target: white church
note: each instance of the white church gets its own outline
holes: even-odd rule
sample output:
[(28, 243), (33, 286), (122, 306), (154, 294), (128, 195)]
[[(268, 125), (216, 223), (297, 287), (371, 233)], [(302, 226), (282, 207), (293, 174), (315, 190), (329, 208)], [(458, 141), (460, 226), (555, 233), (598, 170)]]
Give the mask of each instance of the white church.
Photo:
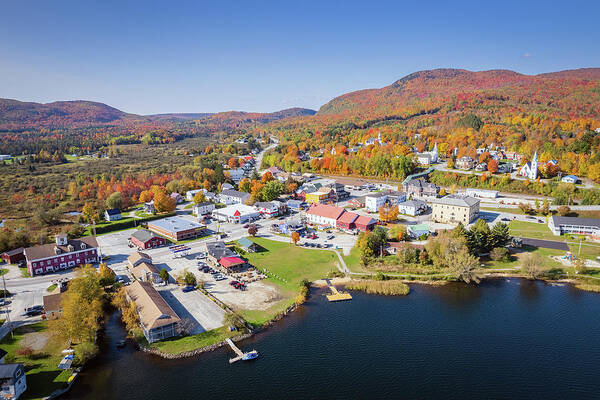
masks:
[(421, 165), (428, 165), (433, 164), (438, 162), (438, 156), (437, 143), (435, 143), (434, 147), (431, 151), (427, 152), (418, 153), (416, 154), (416, 158), (417, 162)]
[(530, 180), (536, 180), (538, 176), (538, 167), (537, 152), (535, 152), (532, 161), (528, 162), (520, 169), (519, 174), (520, 175), (529, 179)]

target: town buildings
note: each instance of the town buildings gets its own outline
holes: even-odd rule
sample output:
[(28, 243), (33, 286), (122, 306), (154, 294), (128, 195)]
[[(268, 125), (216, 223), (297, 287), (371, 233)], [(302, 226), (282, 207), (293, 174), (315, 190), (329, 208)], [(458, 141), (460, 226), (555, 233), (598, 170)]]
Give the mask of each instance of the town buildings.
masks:
[(498, 191), (494, 190), (490, 190), (473, 188), (467, 188), (466, 191), (466, 195), (471, 197), (486, 198), (493, 199), (498, 197)]
[(179, 204), (183, 202), (183, 196), (180, 196), (182, 195), (176, 192), (174, 192), (170, 194), (170, 197), (174, 200), (176, 204)]
[(7, 251), (1, 254), (1, 257), (4, 262), (8, 264), (15, 264), (25, 259), (24, 250), (23, 246), (19, 248)]
[(338, 218), (346, 211), (343, 208), (331, 205), (319, 204), (313, 204), (306, 212), (307, 219), (310, 223), (319, 225), (323, 225), (331, 227), (336, 227)]
[(416, 199), (412, 199), (407, 201), (399, 203), (398, 206), (398, 212), (405, 215), (416, 216), (421, 214), (427, 210), (427, 203), (424, 201)]
[(180, 321), (179, 317), (156, 290), (149, 282), (136, 281), (126, 288), (127, 299), (135, 304), (143, 334), (150, 344), (151, 343), (179, 335), (178, 328)]
[(469, 170), (473, 168), (475, 164), (475, 160), (472, 158), (468, 156), (464, 156), (459, 158), (455, 161), (455, 164), (456, 168)]
[(204, 234), (206, 227), (198, 223), (179, 217), (169, 217), (161, 219), (150, 221), (147, 224), (148, 229), (160, 235), (165, 236), (173, 241), (177, 241), (196, 238)]
[(219, 221), (235, 223), (243, 223), (258, 219), (260, 218), (260, 212), (256, 209), (254, 207), (243, 204), (233, 204), (223, 208), (216, 209), (211, 213), (212, 217)]
[(66, 234), (60, 234), (56, 236), (54, 244), (47, 244), (30, 247), (24, 250), (25, 257), (29, 274), (33, 276), (54, 272), (79, 266), (86, 264), (92, 264), (99, 261), (98, 244), (95, 237), (91, 236), (77, 239), (68, 240)]
[(377, 193), (369, 194), (365, 196), (365, 207), (367, 211), (372, 212), (378, 212), (379, 208), (385, 204), (387, 200), (387, 195), (382, 192)]
[(463, 225), (467, 225), (479, 216), (479, 210), (480, 200), (472, 197), (463, 197), (451, 195), (431, 201), (432, 215), (432, 220), (436, 222), (455, 224), (462, 223)]
[(402, 183), (403, 189), (407, 196), (416, 197), (423, 197), (427, 198), (432, 197), (434, 198), (437, 197), (439, 191), (439, 187), (432, 183), (427, 182), (422, 179), (411, 179)]
[(104, 215), (105, 220), (108, 221), (114, 221), (122, 219), (122, 215), (120, 210), (117, 208), (112, 208), (114, 209), (109, 209), (105, 210)]
[(201, 192), (203, 193), (207, 191), (204, 189), (196, 189), (194, 190), (190, 190), (186, 192), (186, 200), (192, 202), (190, 201), (194, 201), (194, 198), (196, 194)]
[(579, 180), (579, 179), (577, 176), (573, 175), (567, 175), (563, 177), (562, 176), (561, 182), (576, 184)]
[(437, 143), (436, 143), (431, 151), (427, 152), (417, 153), (416, 156), (417, 163), (421, 165), (428, 165), (433, 164), (438, 162), (438, 156)]
[(263, 216), (268, 218), (277, 217), (280, 213), (280, 207), (279, 202), (272, 201), (274, 202), (256, 202), (253, 207)]
[(195, 204), (192, 208), (192, 212), (194, 215), (201, 216), (212, 214), (210, 213), (215, 210), (215, 206), (213, 203), (209, 202), (203, 202)]
[(25, 369), (24, 368), (24, 364), (20, 363), (5, 364), (1, 362), (0, 367), (0, 397), (4, 399), (10, 399), (15, 400), (19, 398), (27, 389)]
[(554, 235), (568, 234), (587, 235), (591, 236), (595, 238), (600, 238), (600, 219), (588, 218), (565, 217), (559, 216), (553, 216), (549, 218), (548, 226)]
[(538, 167), (537, 152), (535, 152), (532, 160), (523, 165), (523, 166), (519, 172), (519, 176), (520, 175), (529, 179), (530, 180), (536, 180), (538, 176)]
[(327, 203), (328, 201), (329, 203), (331, 190), (329, 189), (321, 189), (319, 190), (314, 192), (308, 193), (305, 194), (305, 202), (308, 204)]
[(43, 308), (45, 316), (48, 320), (59, 318), (62, 314), (62, 294), (64, 293), (58, 292), (60, 293), (55, 293), (43, 296)]
[(244, 204), (248, 201), (250, 197), (249, 193), (242, 192), (234, 190), (223, 190), (219, 195), (219, 201), (225, 205), (240, 204)]
[(163, 237), (158, 235), (154, 232), (143, 229), (138, 229), (140, 230), (135, 231), (129, 239), (129, 243), (134, 246), (141, 250), (160, 247), (167, 244), (167, 240)]

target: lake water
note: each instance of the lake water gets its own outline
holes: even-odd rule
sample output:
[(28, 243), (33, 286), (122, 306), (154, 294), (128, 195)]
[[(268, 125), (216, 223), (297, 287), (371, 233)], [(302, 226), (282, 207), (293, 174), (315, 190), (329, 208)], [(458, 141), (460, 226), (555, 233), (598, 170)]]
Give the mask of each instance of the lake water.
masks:
[(553, 286), (538, 282), (511, 279), (488, 281), (478, 286), (455, 284), (439, 287), (413, 285), (410, 295), (405, 297), (384, 297), (355, 293), (352, 302), (328, 303), (319, 291), (314, 293), (311, 301), (266, 331), (238, 344), (244, 350), (257, 349), (261, 355), (258, 360), (230, 365), (231, 349), (225, 348), (186, 360), (165, 360), (136, 351), (130, 346), (118, 351), (114, 344), (124, 334), (115, 314), (107, 327), (107, 338), (101, 343), (102, 355), (88, 365), (66, 398), (73, 399), (281, 399), (393, 398), (462, 399), (579, 399), (600, 397), (598, 369), (600, 362), (600, 295), (577, 290), (569, 286)]

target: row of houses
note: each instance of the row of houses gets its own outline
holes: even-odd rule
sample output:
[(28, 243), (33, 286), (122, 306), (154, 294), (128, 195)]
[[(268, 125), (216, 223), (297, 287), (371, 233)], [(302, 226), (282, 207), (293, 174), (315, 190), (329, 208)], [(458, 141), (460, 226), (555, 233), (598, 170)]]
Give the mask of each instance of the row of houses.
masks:
[(310, 223), (327, 227), (331, 227), (346, 231), (365, 231), (372, 230), (377, 221), (370, 217), (357, 214), (340, 207), (324, 204), (314, 204), (307, 210), (306, 215), (307, 221)]

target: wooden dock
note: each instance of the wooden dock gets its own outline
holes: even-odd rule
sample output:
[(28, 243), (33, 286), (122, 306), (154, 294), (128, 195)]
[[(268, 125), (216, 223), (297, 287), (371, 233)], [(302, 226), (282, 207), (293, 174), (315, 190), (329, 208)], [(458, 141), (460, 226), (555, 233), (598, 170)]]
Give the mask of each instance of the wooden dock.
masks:
[(237, 355), (236, 357), (232, 358), (230, 358), (229, 362), (230, 364), (238, 361), (243, 359), (244, 356), (251, 353), (257, 353), (256, 350), (252, 350), (251, 352), (245, 353), (240, 350), (233, 342), (231, 339), (227, 338), (226, 341), (227, 343), (231, 348)]
[(338, 301), (351, 300), (352, 296), (347, 292), (343, 292), (339, 291), (336, 287), (330, 284), (328, 286), (332, 293), (327, 295), (327, 299), (332, 302), (334, 301)]

